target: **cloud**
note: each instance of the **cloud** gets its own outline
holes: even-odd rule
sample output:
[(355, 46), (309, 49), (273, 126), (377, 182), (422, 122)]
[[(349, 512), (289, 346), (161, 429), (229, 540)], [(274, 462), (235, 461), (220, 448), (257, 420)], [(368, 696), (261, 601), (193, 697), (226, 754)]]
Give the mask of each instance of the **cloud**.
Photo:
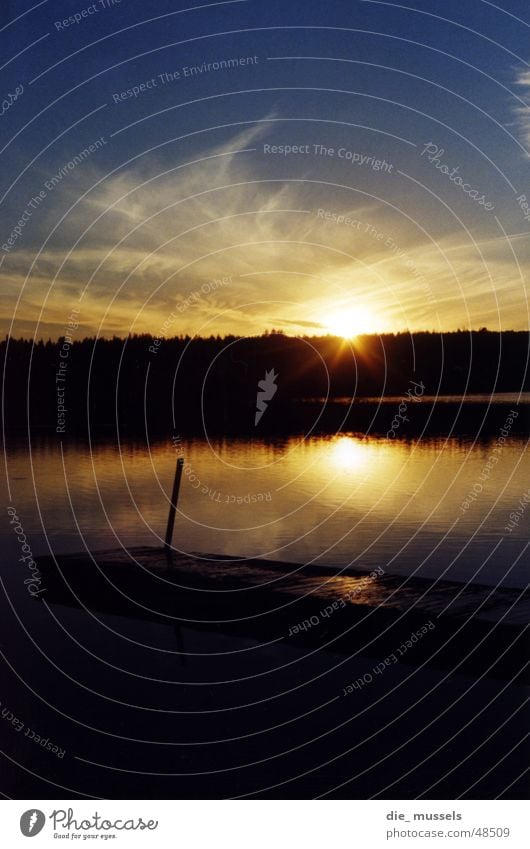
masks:
[(519, 105), (515, 107), (519, 127), (523, 141), (527, 148), (527, 154), (530, 158), (530, 71), (527, 67), (519, 70), (516, 76), (516, 83), (522, 90), (522, 98), (527, 105)]
[[(172, 333), (255, 334), (279, 326), (298, 332), (320, 332), (329, 316), (357, 306), (374, 318), (367, 332), (409, 329), (453, 329), (464, 324), (497, 326), (499, 310), (504, 327), (528, 326), (525, 291), (508, 243), (486, 234), (481, 240), (483, 259), (461, 233), (447, 233), (432, 244), (420, 230), (380, 202), (315, 183), (314, 163), (301, 161), (300, 169), (259, 156), (259, 144), (268, 127), (259, 124), (214, 146), (191, 150), (188, 163), (167, 152), (138, 159), (108, 175), (98, 172), (94, 159), (76, 179), (62, 182), (51, 195), (40, 235), (31, 245), (28, 236), (6, 257), (1, 272), (7, 298), (0, 318), (6, 330), (18, 295), (23, 291), (14, 334), (62, 335), (72, 307), (80, 306), (80, 335), (152, 332), (156, 335), (170, 313), (176, 313)], [(26, 275), (41, 244), (65, 209), (72, 210), (49, 241), (27, 279)], [(321, 207), (360, 222), (356, 228), (317, 215)], [(520, 239), (515, 246), (522, 262), (525, 246)], [(222, 286), (209, 286), (210, 281), (227, 277)], [(433, 231), (418, 209), (415, 217)], [(295, 173), (296, 181), (278, 177)], [(304, 172), (312, 183), (303, 183)], [(254, 152), (236, 153), (254, 147)], [(77, 200), (92, 185), (85, 198)]]
[(311, 329), (324, 329), (325, 325), (320, 322), (308, 321), (300, 320), (296, 321), (276, 318), (270, 320), (271, 326), (289, 326), (299, 328), (299, 327)]

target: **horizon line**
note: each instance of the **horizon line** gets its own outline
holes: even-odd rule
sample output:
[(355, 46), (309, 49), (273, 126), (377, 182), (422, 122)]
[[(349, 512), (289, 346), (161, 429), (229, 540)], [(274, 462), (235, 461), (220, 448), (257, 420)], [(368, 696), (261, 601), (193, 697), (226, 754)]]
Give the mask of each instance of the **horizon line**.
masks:
[[(106, 335), (93, 334), (86, 334), (82, 337), (77, 333), (78, 328), (71, 328), (70, 332), (61, 334), (55, 337), (34, 337), (16, 336), (10, 333), (5, 333), (0, 343), (15, 342), (53, 343), (63, 340), (67, 337), (78, 343), (85, 340), (105, 341), (148, 338), (153, 340), (158, 339), (167, 342), (175, 340), (195, 340), (258, 339), (263, 339), (278, 336), (288, 339), (335, 339), (343, 344), (348, 343), (354, 344), (357, 339), (373, 339), (386, 337), (430, 335), (439, 336), (462, 334), (488, 334), (492, 335), (513, 334), (530, 334), (530, 328), (520, 329), (490, 329), (484, 326), (479, 328), (459, 328), (451, 330), (444, 330), (424, 329), (411, 331), (407, 329), (392, 331), (361, 333), (348, 337), (337, 334), (329, 333), (311, 334), (291, 333), (275, 328), (251, 335), (235, 333), (214, 333), (204, 336), (197, 334), (184, 333), (171, 336), (159, 336), (148, 331), (131, 333)], [(72, 336), (80, 336), (76, 340)]]

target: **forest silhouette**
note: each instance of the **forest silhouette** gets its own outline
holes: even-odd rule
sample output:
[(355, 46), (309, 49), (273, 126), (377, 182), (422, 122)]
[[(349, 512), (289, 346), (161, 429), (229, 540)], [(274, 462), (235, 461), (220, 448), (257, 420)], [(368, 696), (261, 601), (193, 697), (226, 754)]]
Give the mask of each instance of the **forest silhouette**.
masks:
[[(58, 398), (63, 401), (65, 432), (109, 429), (159, 436), (178, 433), (255, 434), (342, 430), (386, 432), (400, 398), (405, 397), (412, 381), (421, 388), (422, 401), (400, 428), (400, 439), (425, 431), (440, 433), (486, 433), (502, 424), (502, 404), (471, 403), (460, 409), (460, 399), (434, 403), (432, 396), (528, 392), (529, 333), (511, 331), (500, 333), (484, 330), (468, 332), (363, 335), (352, 342), (334, 336), (294, 337), (275, 331), (254, 337), (225, 336), (157, 338), (147, 334), (105, 339), (62, 337), (57, 341), (4, 340), (0, 345), (4, 379), (4, 422), (9, 430), (44, 428), (57, 432)], [(259, 383), (272, 368), (277, 375), (277, 392), (256, 427), (256, 399)], [(528, 415), (524, 409), (516, 424), (518, 432), (528, 432)], [(353, 400), (351, 409), (337, 398)], [(387, 403), (379, 403), (380, 398), (391, 398)]]

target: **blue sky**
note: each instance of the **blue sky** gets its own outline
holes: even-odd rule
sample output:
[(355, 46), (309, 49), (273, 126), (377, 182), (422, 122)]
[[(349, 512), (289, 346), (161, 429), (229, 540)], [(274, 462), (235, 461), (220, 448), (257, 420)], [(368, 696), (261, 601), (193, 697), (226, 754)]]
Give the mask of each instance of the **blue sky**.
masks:
[[(76, 2), (4, 3), (2, 9), (2, 97), (7, 104), (0, 127), (2, 155), (2, 330), (44, 338), (62, 334), (71, 309), (79, 309), (82, 334), (142, 332), (193, 333), (256, 333), (275, 326), (290, 332), (367, 331), (474, 328), (528, 329), (528, 219), (522, 195), (530, 202), (529, 160), (530, 16), (527, 3), (508, 1), (501, 6), (484, 0), (391, 2), (235, 2), (203, 5), (159, 0), (154, 7), (133, 0)], [(221, 287), (209, 285), (218, 278), (229, 278)], [(44, 195), (36, 207), (29, 204), (41, 191)], [(74, 159), (100, 140), (96, 150)]]

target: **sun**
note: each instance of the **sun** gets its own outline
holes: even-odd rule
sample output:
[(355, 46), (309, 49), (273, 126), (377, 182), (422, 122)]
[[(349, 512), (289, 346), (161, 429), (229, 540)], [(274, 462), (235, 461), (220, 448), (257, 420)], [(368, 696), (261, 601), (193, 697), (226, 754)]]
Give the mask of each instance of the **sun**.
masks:
[(347, 308), (343, 310), (332, 314), (323, 322), (325, 327), (330, 334), (347, 339), (352, 339), (360, 335), (374, 332), (374, 328), (376, 323), (374, 315), (368, 310), (364, 308)]

